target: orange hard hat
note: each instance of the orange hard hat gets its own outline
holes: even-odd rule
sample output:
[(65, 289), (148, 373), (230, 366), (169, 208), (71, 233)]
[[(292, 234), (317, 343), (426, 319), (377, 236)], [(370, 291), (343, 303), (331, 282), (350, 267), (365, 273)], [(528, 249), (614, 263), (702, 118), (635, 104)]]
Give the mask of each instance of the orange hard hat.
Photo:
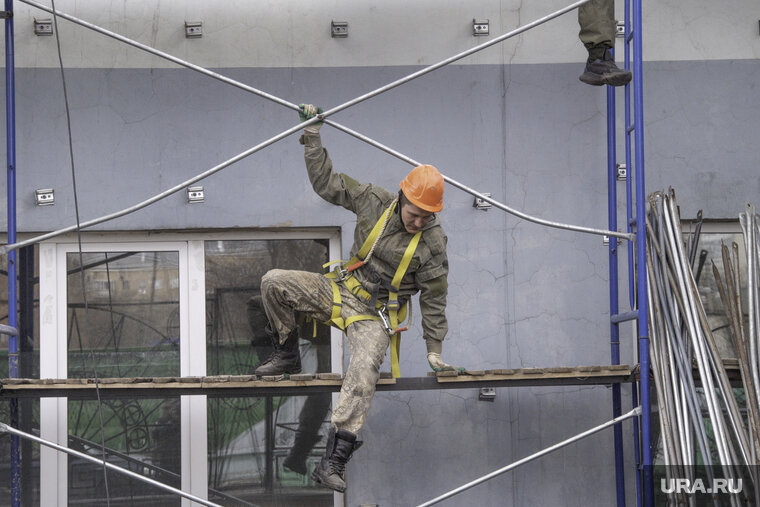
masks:
[(421, 209), (431, 212), (438, 212), (442, 210), (443, 206), (444, 180), (438, 169), (431, 165), (420, 165), (411, 170), (403, 181), (401, 181), (400, 186), (407, 199), (413, 204)]

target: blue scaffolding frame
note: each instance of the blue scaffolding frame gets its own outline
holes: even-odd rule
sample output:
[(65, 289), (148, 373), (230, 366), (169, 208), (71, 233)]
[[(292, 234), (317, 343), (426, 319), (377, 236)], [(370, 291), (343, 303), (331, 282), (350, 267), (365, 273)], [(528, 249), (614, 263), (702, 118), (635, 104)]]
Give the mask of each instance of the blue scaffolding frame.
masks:
[[(624, 89), (625, 156), (626, 179), (626, 231), (632, 233), (636, 230), (635, 240), (628, 243), (628, 287), (630, 311), (619, 313), (619, 300), (618, 244), (614, 237), (609, 240), (610, 315), (610, 343), (612, 364), (620, 364), (619, 346), (620, 324), (632, 320), (637, 320), (639, 371), (639, 384), (632, 384), (632, 406), (638, 406), (640, 397), (642, 410), (641, 420), (634, 419), (633, 431), (636, 472), (635, 476), (637, 505), (654, 506), (651, 429), (651, 409), (649, 371), (649, 350), (646, 263), (646, 230), (645, 221), (646, 205), (643, 118), (642, 16), (642, 0), (625, 0), (624, 45), (624, 68), (633, 71), (633, 79)], [(618, 169), (616, 149), (616, 97), (614, 87), (607, 86), (607, 119), (608, 229), (618, 231), (617, 203), (617, 185)], [(617, 506), (625, 506), (625, 490), (622, 424), (614, 427), (615, 462)], [(613, 417), (621, 416), (621, 384), (614, 384), (612, 388)]]
[[(636, 407), (640, 396), (642, 409), (641, 422), (635, 419), (633, 432), (636, 469), (637, 505), (654, 506), (651, 434), (651, 408), (649, 378), (649, 350), (646, 269), (634, 269), (646, 265), (646, 236), (644, 222), (646, 200), (644, 170), (642, 34), (642, 0), (625, 0), (624, 67), (633, 71), (633, 82), (625, 86), (625, 156), (627, 172), (626, 181), (626, 212), (627, 232), (632, 233), (635, 227), (642, 229), (628, 245), (628, 286), (631, 311), (619, 313), (618, 291), (619, 285), (617, 238), (609, 237), (610, 350), (612, 364), (620, 364), (619, 341), (619, 323), (637, 320), (638, 347), (640, 376), (639, 385), (632, 385), (632, 405)], [(16, 242), (15, 78), (14, 45), (13, 0), (5, 0), (5, 12), (6, 108), (7, 195), (8, 245)], [(608, 217), (609, 231), (618, 230), (617, 203), (616, 123), (615, 88), (607, 86), (607, 125)], [(616, 493), (618, 506), (625, 506), (625, 491), (622, 422), (613, 428), (615, 457)], [(8, 252), (8, 293), (9, 327), (17, 330), (17, 298), (10, 295), (17, 294), (17, 255), (14, 249)], [(21, 506), (21, 477), (19, 436), (11, 435), (11, 506)], [(19, 374), (19, 337), (17, 332), (9, 337), (9, 378), (17, 378)], [(621, 416), (621, 384), (612, 384), (613, 417)], [(18, 399), (10, 399), (10, 426), (18, 428)]]
[[(16, 192), (15, 113), (15, 74), (13, 4), (13, 0), (5, 0), (3, 17), (5, 17), (5, 52), (6, 74), (6, 133), (7, 185), (7, 233), (8, 243), (16, 242)], [(8, 326), (14, 330), (18, 330), (17, 315), (17, 251), (8, 252), (7, 264), (8, 282)], [(11, 503), (14, 507), (20, 505), (21, 491), (20, 441), (18, 436), (11, 435)], [(9, 377), (14, 378), (19, 376), (19, 342), (18, 331), (9, 335)], [(18, 399), (14, 398), (10, 400), (10, 425), (17, 428), (19, 421)]]

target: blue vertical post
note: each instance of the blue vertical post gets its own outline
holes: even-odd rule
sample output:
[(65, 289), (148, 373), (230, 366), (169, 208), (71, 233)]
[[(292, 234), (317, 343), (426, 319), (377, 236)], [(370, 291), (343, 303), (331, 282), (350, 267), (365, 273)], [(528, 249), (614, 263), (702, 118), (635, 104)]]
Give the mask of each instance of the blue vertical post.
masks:
[[(14, 45), (13, 4), (12, 0), (5, 0), (5, 49), (6, 82), (7, 186), (7, 232), (9, 244), (16, 242), (16, 212), (15, 149), (15, 106)], [(16, 265), (17, 254), (15, 250), (8, 253), (8, 325), (13, 328), (18, 329), (17, 316), (17, 272)], [(21, 493), (20, 482), (21, 471), (20, 462), (20, 444), (18, 436), (12, 435), (11, 440), (11, 506), (16, 507), (20, 506)], [(9, 378), (18, 378), (18, 334), (9, 336)], [(10, 423), (12, 427), (18, 427), (18, 400), (14, 398), (10, 400)]]
[[(634, 167), (632, 152), (632, 136), (634, 128), (632, 122), (631, 107), (631, 82), (625, 86), (625, 157), (627, 170), (626, 187), (626, 211), (627, 233), (633, 232), (634, 219), (633, 210), (632, 172)], [(639, 418), (633, 418), (634, 457), (636, 469), (635, 478), (637, 502), (637, 506), (642, 506), (641, 462)], [(632, 0), (625, 0), (625, 16), (624, 45), (625, 49), (624, 66), (625, 70), (631, 70), (631, 42), (633, 35), (631, 15), (631, 6)], [(636, 308), (634, 260), (634, 242), (628, 242), (628, 288), (630, 308)], [(639, 404), (637, 387), (636, 382), (632, 383), (631, 401), (634, 408)]]
[[(616, 125), (615, 88), (607, 85), (607, 171), (608, 193), (608, 228), (612, 231), (617, 231), (617, 197), (616, 136), (615, 131)], [(622, 423), (618, 423), (613, 428), (613, 434), (615, 454), (615, 470), (617, 503), (618, 507), (625, 507), (625, 499), (624, 458), (623, 446)], [(618, 249), (617, 238), (609, 237), (609, 274), (610, 316), (617, 315), (619, 310), (618, 293)], [(611, 364), (620, 364), (619, 341), (619, 324), (615, 322), (610, 322), (610, 342)], [(621, 385), (615, 382), (612, 386), (612, 400), (613, 418), (620, 416), (622, 412), (621, 405)]]
[[(633, 172), (632, 143), (633, 128), (631, 110), (631, 91), (632, 83), (627, 83), (625, 87), (624, 99), (625, 103), (625, 155), (627, 172), (626, 185), (626, 210), (627, 232), (631, 233), (634, 225), (632, 179)], [(625, 30), (624, 45), (625, 49), (624, 66), (625, 70), (631, 70), (631, 40), (633, 36), (631, 21), (631, 0), (625, 0)], [(628, 287), (630, 308), (635, 308), (635, 285), (634, 256), (635, 242), (628, 241)]]
[(650, 368), (648, 326), (648, 313), (646, 267), (646, 239), (645, 206), (646, 202), (643, 113), (642, 17), (642, 0), (633, 0), (634, 60), (633, 80), (634, 84), (634, 121), (635, 139), (634, 148), (636, 167), (636, 207), (637, 229), (636, 245), (637, 255), (637, 288), (641, 399), (642, 413), (642, 453), (644, 472), (643, 478), (644, 498), (645, 505), (654, 506), (654, 493), (651, 440), (651, 407), (649, 374)]

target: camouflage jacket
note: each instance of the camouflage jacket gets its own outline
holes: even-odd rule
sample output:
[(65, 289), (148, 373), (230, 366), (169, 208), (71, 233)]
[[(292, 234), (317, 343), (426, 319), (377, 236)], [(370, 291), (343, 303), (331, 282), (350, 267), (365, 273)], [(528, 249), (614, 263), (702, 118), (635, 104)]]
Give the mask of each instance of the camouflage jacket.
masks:
[[(432, 220), (425, 226), (412, 260), (402, 280), (398, 295), (407, 300), (418, 291), (424, 337), (429, 351), (439, 352), (448, 328), (445, 312), (446, 307), (448, 263), (446, 252), (447, 238), (442, 228), (438, 217), (434, 216)], [(398, 194), (371, 184), (361, 184), (347, 175), (333, 172), (332, 162), (327, 152), (322, 146), (319, 134), (306, 133), (300, 139), (305, 148), (305, 161), (309, 177), (315, 192), (328, 202), (341, 206), (355, 213), (357, 218), (351, 257), (360, 249), (378, 219)], [(353, 273), (368, 292), (372, 292), (375, 272), (390, 282), (413, 235), (406, 232), (397, 209), (391, 216), (383, 234), (379, 239), (368, 264)], [(389, 294), (385, 288), (380, 287), (379, 300), (387, 300)]]

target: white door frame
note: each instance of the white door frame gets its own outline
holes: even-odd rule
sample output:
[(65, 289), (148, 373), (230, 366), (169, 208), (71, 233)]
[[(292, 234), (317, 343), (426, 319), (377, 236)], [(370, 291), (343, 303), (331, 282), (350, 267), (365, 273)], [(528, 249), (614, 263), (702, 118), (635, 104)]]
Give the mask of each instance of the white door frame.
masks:
[[(67, 342), (68, 328), (66, 264), (67, 254), (80, 251), (77, 243), (42, 243), (40, 247), (40, 378), (67, 378)], [(188, 241), (128, 241), (124, 242), (88, 242), (82, 244), (82, 252), (167, 251), (177, 252), (179, 259), (179, 283), (180, 375), (205, 375), (205, 325), (190, 321), (192, 313), (194, 320), (205, 320), (205, 312), (189, 312), (190, 294), (198, 291), (196, 275), (194, 288), (189, 284)], [(191, 460), (191, 444), (205, 447), (206, 431), (205, 399), (192, 402), (189, 396), (182, 396), (181, 425), (182, 489), (205, 498), (207, 494), (205, 460)], [(41, 505), (66, 505), (68, 497), (68, 456), (50, 449), (40, 455), (41, 493)], [(40, 399), (41, 437), (68, 447), (68, 404), (66, 398)], [(201, 294), (206, 291), (202, 285)], [(190, 355), (190, 349), (197, 352)], [(201, 364), (203, 371), (197, 370)]]
[[(179, 253), (180, 347), (180, 375), (185, 376), (204, 376), (206, 372), (205, 251), (203, 242), (211, 240), (328, 239), (330, 260), (341, 256), (340, 230), (332, 229), (305, 229), (282, 231), (242, 231), (175, 233), (87, 233), (82, 238), (82, 252), (175, 251)], [(75, 237), (67, 236), (39, 244), (40, 295), (40, 378), (67, 378), (67, 307), (66, 254), (80, 250)], [(207, 397), (202, 395), (181, 396), (181, 489), (201, 498), (208, 498), (207, 463)], [(68, 460), (65, 454), (41, 445), (40, 460), (41, 505), (65, 507), (68, 499)], [(68, 447), (68, 398), (40, 398), (40, 437)], [(333, 371), (343, 373), (343, 347), (342, 332), (332, 328), (331, 362)], [(335, 505), (343, 505), (343, 495), (335, 494)], [(191, 502), (183, 497), (182, 506), (190, 506)]]

